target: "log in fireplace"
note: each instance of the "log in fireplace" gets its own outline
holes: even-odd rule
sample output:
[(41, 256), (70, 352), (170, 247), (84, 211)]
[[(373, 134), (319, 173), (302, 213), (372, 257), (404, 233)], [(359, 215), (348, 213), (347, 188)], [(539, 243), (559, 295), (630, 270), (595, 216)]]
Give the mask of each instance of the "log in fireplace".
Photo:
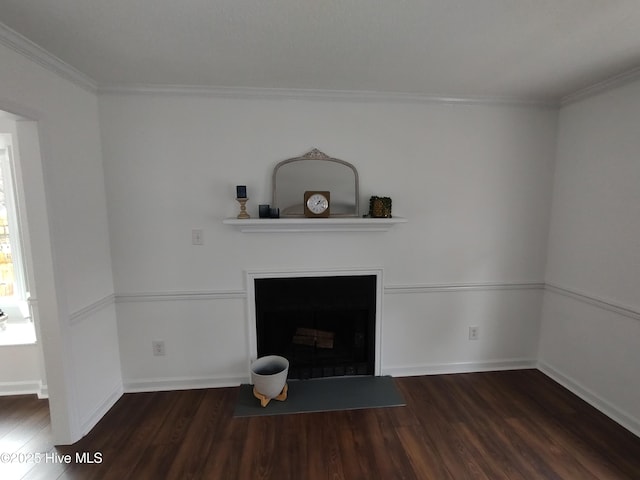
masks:
[(256, 339), (258, 356), (281, 355), (290, 361), (289, 378), (303, 379), (324, 377), (362, 375), (373, 375), (375, 362), (376, 306), (376, 275), (354, 275), (349, 276), (296, 277), (284, 278), (255, 278)]

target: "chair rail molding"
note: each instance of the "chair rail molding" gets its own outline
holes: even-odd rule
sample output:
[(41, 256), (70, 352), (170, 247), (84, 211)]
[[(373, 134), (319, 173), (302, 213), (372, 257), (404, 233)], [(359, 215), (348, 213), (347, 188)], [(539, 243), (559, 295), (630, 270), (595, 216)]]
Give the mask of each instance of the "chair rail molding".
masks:
[(580, 301), (605, 310), (624, 316), (637, 320), (640, 320), (640, 310), (630, 306), (622, 305), (612, 301), (601, 298), (552, 283), (548, 282), (545, 285), (545, 289), (551, 292)]

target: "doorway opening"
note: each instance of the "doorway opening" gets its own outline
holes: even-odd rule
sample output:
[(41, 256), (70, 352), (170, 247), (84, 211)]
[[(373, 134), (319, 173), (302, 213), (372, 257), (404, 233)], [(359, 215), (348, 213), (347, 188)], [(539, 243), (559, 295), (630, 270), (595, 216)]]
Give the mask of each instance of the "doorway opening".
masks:
[(0, 345), (23, 345), (36, 343), (36, 329), (29, 311), (27, 278), (24, 260), (24, 245), (22, 231), (20, 191), (21, 187), (16, 171), (19, 153), (15, 122), (6, 116), (0, 118)]

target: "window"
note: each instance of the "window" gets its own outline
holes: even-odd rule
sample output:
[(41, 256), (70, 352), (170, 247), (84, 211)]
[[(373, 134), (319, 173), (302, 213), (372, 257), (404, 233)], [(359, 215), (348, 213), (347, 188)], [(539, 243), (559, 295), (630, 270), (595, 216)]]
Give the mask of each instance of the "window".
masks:
[(28, 297), (22, 259), (22, 245), (20, 237), (20, 229), (19, 212), (16, 199), (16, 185), (14, 173), (14, 149), (13, 136), (9, 133), (0, 133), (0, 309), (2, 313), (0, 317), (0, 345), (26, 344), (36, 342), (35, 329), (30, 317), (27, 302)]

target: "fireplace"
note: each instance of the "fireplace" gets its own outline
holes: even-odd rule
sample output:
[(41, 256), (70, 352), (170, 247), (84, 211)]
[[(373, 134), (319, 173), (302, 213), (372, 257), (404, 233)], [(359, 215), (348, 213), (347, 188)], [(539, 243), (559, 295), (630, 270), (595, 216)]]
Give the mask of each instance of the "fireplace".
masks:
[(381, 285), (381, 271), (365, 272), (347, 272), (324, 272), (319, 275), (308, 275), (301, 273), (291, 276), (250, 275), (251, 286), (250, 295), (250, 316), (254, 316), (254, 336), (255, 356), (281, 355), (290, 361), (289, 378), (296, 379), (379, 374), (379, 292)]

